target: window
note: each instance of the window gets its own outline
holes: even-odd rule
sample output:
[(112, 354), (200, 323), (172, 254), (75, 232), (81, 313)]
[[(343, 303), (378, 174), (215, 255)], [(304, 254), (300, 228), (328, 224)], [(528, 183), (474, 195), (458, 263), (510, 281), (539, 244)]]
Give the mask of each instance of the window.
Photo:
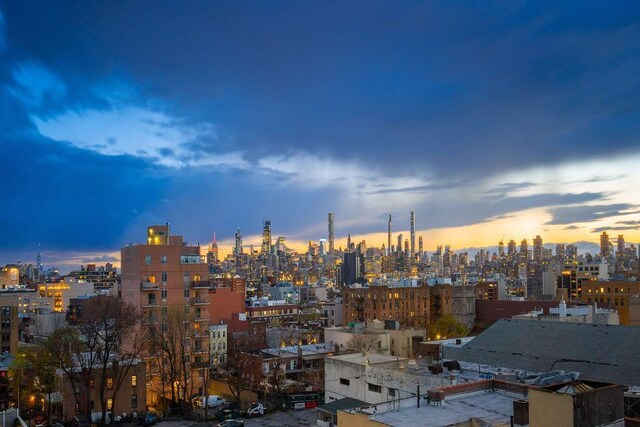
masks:
[(162, 272), (161, 275), (161, 280), (163, 284), (166, 284), (167, 280), (167, 272)]
[(108, 390), (112, 390), (113, 388), (113, 379), (112, 377), (108, 377), (107, 380), (107, 388)]
[(145, 259), (145, 263), (146, 265), (150, 265), (152, 260), (151, 255), (146, 255)]
[(368, 383), (368, 390), (372, 392), (381, 393), (382, 390), (380, 385), (376, 385), (374, 384)]
[(187, 300), (189, 297), (189, 289), (184, 289), (184, 296)]
[(113, 399), (109, 398), (108, 400), (107, 398), (107, 410), (111, 411), (113, 408)]
[(395, 397), (396, 395), (396, 389), (392, 388), (388, 388), (388, 393), (389, 397)]
[(350, 385), (350, 381), (349, 379), (341, 378), (340, 379), (340, 383), (341, 385), (345, 385), (349, 386)]
[(132, 375), (131, 378), (131, 385), (132, 387), (136, 387), (137, 385), (137, 377), (136, 375)]
[(137, 395), (135, 394), (134, 393), (131, 397), (131, 405), (132, 409), (136, 409), (137, 407)]
[(94, 388), (94, 379), (89, 379), (89, 386), (90, 388)]
[(163, 264), (167, 264), (167, 255), (161, 255), (161, 263)]
[(161, 297), (164, 301), (167, 297), (167, 291), (166, 289), (162, 289), (161, 292)]

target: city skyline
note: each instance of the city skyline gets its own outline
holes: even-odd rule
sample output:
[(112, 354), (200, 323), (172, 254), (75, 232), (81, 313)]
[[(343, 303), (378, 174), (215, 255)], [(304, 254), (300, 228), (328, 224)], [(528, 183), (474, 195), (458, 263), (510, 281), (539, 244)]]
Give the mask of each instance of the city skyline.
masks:
[(336, 248), (343, 247), (347, 234), (376, 246), (386, 243), (387, 218), (393, 215), (393, 236), (410, 237), (409, 212), (416, 212), (416, 236), (422, 236), (427, 251), (442, 243), (457, 248), (496, 246), (499, 240), (543, 237), (545, 242), (598, 242), (600, 231), (624, 235), (629, 243), (640, 242), (639, 110), (640, 4), (622, 1), (615, 10), (602, 1), (581, 6), (501, 3), (492, 5), (414, 4), (323, 4), (297, 2), (286, 5), (263, 4), (249, 10), (232, 3), (179, 6), (155, 1), (152, 13), (143, 1), (113, 9), (108, 3), (98, 5), (31, 3), (27, 6), (0, 2), (0, 144), (4, 205), (1, 213), (0, 262), (34, 259), (39, 243), (46, 258), (60, 264), (112, 261), (121, 246), (142, 240), (139, 230), (147, 224), (172, 222), (190, 243), (208, 244), (215, 228), (223, 254), (232, 243), (238, 227), (247, 242), (260, 243), (262, 219), (273, 221), (273, 237), (285, 236), (289, 245), (304, 247), (308, 241), (327, 237), (327, 212), (335, 213)]

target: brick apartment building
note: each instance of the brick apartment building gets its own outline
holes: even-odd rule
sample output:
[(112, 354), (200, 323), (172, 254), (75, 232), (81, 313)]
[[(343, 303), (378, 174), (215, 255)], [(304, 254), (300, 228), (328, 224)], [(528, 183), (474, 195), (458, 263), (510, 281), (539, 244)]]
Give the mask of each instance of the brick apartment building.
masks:
[(344, 316), (343, 317), (344, 325), (354, 321), (391, 320), (397, 320), (404, 326), (425, 327), (430, 323), (445, 315), (452, 315), (460, 322), (470, 329), (475, 317), (475, 289), (471, 286), (463, 286), (447, 284), (441, 284), (429, 285), (425, 283), (415, 287), (400, 287), (374, 286), (358, 288), (344, 287), (342, 291)]
[[(121, 297), (125, 301), (133, 304), (141, 310), (143, 327), (156, 327), (163, 331), (166, 326), (168, 313), (170, 308), (183, 310), (190, 318), (190, 323), (194, 330), (191, 341), (182, 344), (191, 351), (187, 355), (192, 373), (192, 388), (197, 391), (202, 385), (205, 371), (209, 366), (208, 358), (210, 313), (209, 308), (209, 272), (205, 257), (200, 255), (200, 245), (186, 245), (181, 235), (170, 235), (170, 228), (168, 224), (147, 227), (147, 243), (125, 246), (121, 251), (122, 272), (121, 277)], [(147, 360), (149, 375), (152, 379), (152, 360)], [(151, 401), (158, 397), (149, 391), (147, 395)]]
[[(142, 413), (147, 409), (146, 398), (146, 367), (144, 362), (141, 360), (131, 366), (126, 374), (120, 372), (118, 367), (110, 368), (107, 380), (106, 394), (107, 402), (107, 414), (112, 411), (114, 415), (119, 415), (125, 412), (129, 414), (133, 412)], [(80, 406), (75, 400), (72, 383), (62, 373), (62, 390), (63, 416), (64, 420), (70, 420), (76, 415), (90, 413), (92, 421), (96, 422), (100, 419), (102, 411), (98, 385), (101, 380), (101, 372), (95, 368), (89, 381), (89, 390), (80, 389)], [(122, 382), (115, 397), (114, 393), (118, 385), (119, 378)]]
[(590, 304), (594, 302), (598, 304), (599, 307), (617, 309), (619, 316), (621, 325), (630, 325), (630, 297), (634, 295), (640, 294), (640, 281), (590, 281), (588, 282), (583, 282), (581, 300)]

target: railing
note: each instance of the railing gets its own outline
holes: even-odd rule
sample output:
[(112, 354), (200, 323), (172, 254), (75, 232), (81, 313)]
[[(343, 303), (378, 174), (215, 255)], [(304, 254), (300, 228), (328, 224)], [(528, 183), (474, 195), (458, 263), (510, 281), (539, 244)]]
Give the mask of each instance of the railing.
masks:
[(195, 289), (204, 289), (205, 287), (207, 290), (210, 286), (210, 282), (208, 281), (191, 281), (191, 287)]
[(196, 297), (191, 299), (191, 304), (198, 305), (204, 305), (209, 304), (209, 301), (206, 299), (198, 297)]
[(158, 290), (159, 288), (159, 287), (158, 283), (146, 282), (142, 281), (141, 284), (141, 290)]

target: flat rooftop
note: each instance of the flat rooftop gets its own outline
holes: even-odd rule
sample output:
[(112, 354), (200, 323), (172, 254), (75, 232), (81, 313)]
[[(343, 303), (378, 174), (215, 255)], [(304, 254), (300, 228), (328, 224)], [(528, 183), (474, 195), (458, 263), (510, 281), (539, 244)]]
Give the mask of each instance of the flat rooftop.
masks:
[(500, 423), (509, 423), (511, 415), (513, 415), (513, 401), (523, 399), (522, 394), (516, 394), (500, 390), (494, 391), (480, 391), (464, 395), (447, 397), (446, 401), (440, 406), (429, 404), (423, 399), (420, 409), (414, 406), (394, 411), (373, 415), (371, 419), (396, 427), (437, 426), (450, 425), (468, 421), (472, 418), (479, 419), (489, 424)]
[(390, 363), (396, 363), (402, 361), (406, 361), (409, 359), (402, 357), (390, 356), (374, 353), (364, 355), (361, 353), (354, 353), (348, 354), (335, 356), (331, 357), (332, 360), (336, 360), (351, 363), (358, 365), (372, 365)]
[(324, 355), (335, 352), (335, 347), (329, 344), (321, 343), (317, 344), (311, 344), (305, 345), (263, 349), (261, 352), (276, 356), (294, 355), (298, 355), (300, 350), (302, 356)]

